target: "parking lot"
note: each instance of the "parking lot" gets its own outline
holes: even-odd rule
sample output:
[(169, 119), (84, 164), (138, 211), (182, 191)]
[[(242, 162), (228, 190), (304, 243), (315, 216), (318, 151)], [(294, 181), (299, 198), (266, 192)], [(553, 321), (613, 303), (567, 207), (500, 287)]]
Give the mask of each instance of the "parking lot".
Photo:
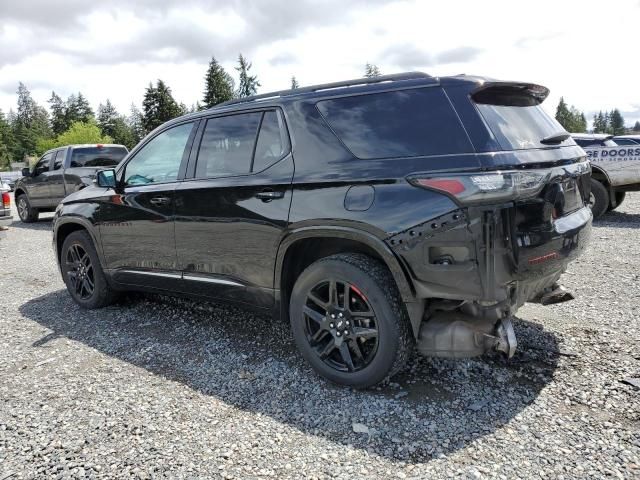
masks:
[(0, 245), (0, 479), (31, 478), (135, 477), (140, 478), (533, 478), (640, 478), (640, 389), (623, 381), (640, 375), (640, 193), (631, 193), (621, 207), (595, 223), (591, 243), (585, 255), (571, 265), (562, 282), (578, 299), (554, 306), (527, 305), (519, 311), (516, 326), (519, 348), (514, 359), (508, 362), (498, 356), (459, 361), (415, 358), (408, 371), (383, 388), (360, 392), (330, 385), (313, 373), (297, 353), (287, 325), (239, 309), (152, 296), (130, 295), (117, 305), (98, 311), (81, 311), (66, 293), (51, 251), (51, 214), (46, 214), (35, 224), (14, 223)]

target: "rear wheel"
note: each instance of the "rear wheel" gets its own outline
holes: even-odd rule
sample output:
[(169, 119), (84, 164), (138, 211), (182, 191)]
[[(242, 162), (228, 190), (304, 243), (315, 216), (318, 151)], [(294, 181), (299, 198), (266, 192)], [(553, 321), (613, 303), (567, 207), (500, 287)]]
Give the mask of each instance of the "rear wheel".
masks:
[(385, 267), (372, 258), (359, 254), (338, 254), (320, 260), (312, 264), (298, 277), (292, 292), (290, 306), (290, 317), (294, 338), (301, 353), (318, 373), (333, 382), (358, 388), (370, 387), (392, 376), (403, 368), (412, 350), (412, 338), (407, 314), (391, 275)]
[(602, 216), (610, 206), (609, 195), (605, 186), (597, 180), (591, 178), (591, 192), (589, 204), (592, 210), (593, 216), (595, 218)]
[(612, 206), (610, 205), (609, 209), (610, 211), (614, 210), (620, 206), (623, 202), (626, 196), (626, 192), (622, 192), (618, 191), (615, 194), (616, 205)]
[(60, 254), (60, 262), (63, 279), (71, 296), (77, 304), (84, 308), (91, 309), (101, 308), (110, 304), (116, 299), (116, 294), (108, 284), (90, 236), (86, 231), (75, 231), (65, 239)]
[(22, 194), (17, 197), (16, 204), (18, 214), (22, 222), (26, 223), (30, 223), (38, 221), (39, 214), (38, 210), (32, 207), (30, 203), (26, 194)]

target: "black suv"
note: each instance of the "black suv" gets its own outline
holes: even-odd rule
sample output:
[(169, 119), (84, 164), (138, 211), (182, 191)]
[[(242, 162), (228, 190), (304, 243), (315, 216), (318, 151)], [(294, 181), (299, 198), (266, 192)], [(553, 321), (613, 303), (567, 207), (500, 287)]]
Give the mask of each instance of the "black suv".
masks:
[(296, 89), (241, 99), (170, 121), (152, 132), (114, 169), (97, 172), (97, 184), (68, 196), (57, 209), (54, 222), (54, 243), (62, 276), (73, 299), (84, 308), (108, 306), (120, 290), (166, 292), (233, 302), (289, 319), (297, 346), (310, 364), (323, 376), (335, 382), (356, 387), (369, 387), (400, 371), (415, 346), (424, 355), (468, 357), (496, 349), (512, 356), (516, 343), (510, 318), (525, 301), (563, 297), (556, 283), (569, 262), (581, 253), (590, 234), (589, 165), (582, 150), (540, 106), (549, 91), (542, 86), (466, 76), (435, 78), (422, 73), (409, 73)]

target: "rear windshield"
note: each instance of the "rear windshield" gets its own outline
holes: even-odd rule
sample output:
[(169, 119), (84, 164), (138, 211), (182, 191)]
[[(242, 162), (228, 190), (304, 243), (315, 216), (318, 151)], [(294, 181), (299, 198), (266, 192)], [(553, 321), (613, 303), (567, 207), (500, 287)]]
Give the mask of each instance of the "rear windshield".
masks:
[(317, 107), (335, 133), (357, 158), (364, 159), (423, 156), (473, 152), (472, 147), (464, 130), (456, 114), (441, 88), (432, 87), (337, 98), (318, 102)]
[(87, 147), (73, 148), (71, 157), (70, 167), (92, 167), (115, 166), (125, 157), (128, 152), (126, 148), (122, 147), (108, 146), (110, 147)]
[(503, 150), (517, 150), (539, 148), (547, 148), (551, 146), (558, 146), (575, 145), (574, 139), (569, 138), (558, 144), (546, 145), (540, 142), (546, 137), (561, 132), (565, 130), (556, 120), (546, 113), (540, 105), (524, 106), (512, 106), (485, 104), (476, 103), (477, 107), (486, 122), (498, 141)]

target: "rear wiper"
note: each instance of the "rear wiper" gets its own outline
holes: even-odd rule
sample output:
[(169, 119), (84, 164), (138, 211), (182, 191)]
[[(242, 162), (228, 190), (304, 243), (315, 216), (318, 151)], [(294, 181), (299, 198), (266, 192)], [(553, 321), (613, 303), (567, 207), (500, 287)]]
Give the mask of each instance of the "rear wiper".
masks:
[(560, 131), (562, 132), (557, 132), (547, 136), (542, 139), (540, 143), (547, 145), (558, 144), (566, 140), (570, 137), (570, 133), (564, 131)]

